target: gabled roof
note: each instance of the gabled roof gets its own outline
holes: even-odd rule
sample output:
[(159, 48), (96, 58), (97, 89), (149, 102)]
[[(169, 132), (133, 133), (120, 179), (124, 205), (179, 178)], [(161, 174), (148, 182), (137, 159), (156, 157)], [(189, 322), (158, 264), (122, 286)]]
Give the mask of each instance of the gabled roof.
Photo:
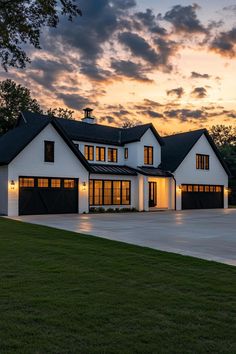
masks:
[(58, 133), (76, 156), (87, 170), (91, 170), (89, 164), (83, 155), (75, 146), (67, 136), (62, 127), (58, 123), (55, 119), (51, 118), (46, 120), (46, 119), (39, 120), (33, 125), (29, 124), (19, 123), (16, 127), (0, 137), (0, 165), (7, 165), (28, 145), (47, 125), (52, 124)]
[[(60, 125), (64, 130), (67, 135), (71, 140), (78, 141), (92, 142), (96, 143), (107, 144), (120, 146), (124, 145), (128, 143), (139, 141), (148, 129), (152, 129), (151, 130), (158, 141), (162, 146), (163, 141), (152, 124), (147, 124), (125, 129), (96, 124), (90, 124), (80, 121), (76, 120), (72, 120), (60, 118), (54, 118)], [(51, 118), (48, 116), (36, 113), (28, 112), (23, 112), (23, 116), (27, 124), (33, 125), (36, 121), (41, 120), (47, 120)]]
[(162, 138), (164, 142), (164, 146), (162, 148), (162, 162), (159, 167), (167, 171), (174, 172), (179, 166), (188, 154), (193, 147), (201, 137), (203, 135), (205, 135), (208, 141), (221, 163), (227, 174), (230, 176), (231, 174), (220, 153), (212, 139), (206, 129), (197, 130), (165, 137)]

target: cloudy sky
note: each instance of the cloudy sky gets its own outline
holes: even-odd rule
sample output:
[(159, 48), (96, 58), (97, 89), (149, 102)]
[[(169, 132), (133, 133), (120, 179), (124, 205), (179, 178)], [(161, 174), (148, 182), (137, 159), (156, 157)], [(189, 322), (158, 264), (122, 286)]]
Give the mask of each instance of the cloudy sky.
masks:
[(74, 118), (81, 118), (81, 109), (88, 105), (94, 108), (94, 114), (102, 124), (122, 125), (126, 120), (145, 123), (152, 122), (161, 134), (165, 134), (204, 127), (209, 127), (218, 123), (236, 125), (236, 0), (199, 0), (195, 3), (187, 1), (161, 0), (80, 0), (78, 3), (84, 14), (72, 23), (63, 18), (58, 28), (44, 31), (41, 38), (42, 50), (38, 51), (28, 48), (33, 62), (26, 69), (17, 71), (10, 69), (8, 73), (1, 72), (1, 79), (9, 77), (31, 89), (33, 95), (45, 109), (49, 107), (67, 107), (75, 111)]

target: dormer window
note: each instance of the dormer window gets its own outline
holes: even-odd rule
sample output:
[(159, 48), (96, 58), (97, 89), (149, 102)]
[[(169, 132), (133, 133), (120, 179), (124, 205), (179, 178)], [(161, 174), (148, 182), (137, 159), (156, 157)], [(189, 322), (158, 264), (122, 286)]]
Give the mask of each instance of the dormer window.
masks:
[(54, 145), (55, 145), (54, 141), (44, 141), (44, 161), (47, 162), (52, 162), (50, 163), (54, 162)]
[(108, 162), (117, 162), (118, 156), (118, 150), (115, 148), (108, 148)]
[(105, 156), (105, 147), (96, 147), (96, 161), (106, 162), (105, 161), (106, 157)]
[(84, 154), (85, 158), (89, 161), (93, 161), (94, 159), (94, 146), (89, 145), (85, 145), (84, 148)]
[(144, 164), (147, 165), (153, 165), (153, 147), (151, 146), (144, 146)]

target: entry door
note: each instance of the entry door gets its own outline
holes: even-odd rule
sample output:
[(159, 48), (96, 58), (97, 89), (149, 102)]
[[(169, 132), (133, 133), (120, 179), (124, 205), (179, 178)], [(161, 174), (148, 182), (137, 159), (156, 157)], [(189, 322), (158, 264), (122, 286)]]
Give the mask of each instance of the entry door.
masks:
[(149, 207), (155, 207), (157, 204), (157, 183), (155, 182), (149, 182)]

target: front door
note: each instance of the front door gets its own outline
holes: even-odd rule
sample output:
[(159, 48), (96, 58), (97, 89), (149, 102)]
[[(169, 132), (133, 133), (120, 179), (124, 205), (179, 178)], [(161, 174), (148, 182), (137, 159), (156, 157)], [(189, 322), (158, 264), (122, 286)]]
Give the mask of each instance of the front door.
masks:
[(149, 182), (149, 207), (155, 207), (157, 204), (157, 183), (155, 182)]

